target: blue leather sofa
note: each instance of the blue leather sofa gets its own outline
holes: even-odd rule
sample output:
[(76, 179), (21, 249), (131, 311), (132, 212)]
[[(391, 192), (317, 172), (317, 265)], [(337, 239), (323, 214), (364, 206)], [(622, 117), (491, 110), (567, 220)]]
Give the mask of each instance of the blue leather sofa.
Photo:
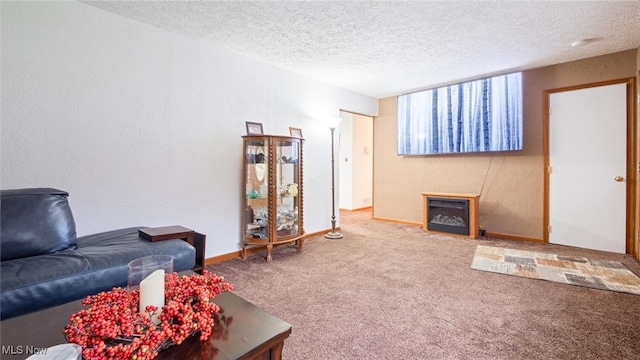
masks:
[(192, 269), (195, 264), (195, 249), (185, 241), (177, 239), (164, 241), (150, 242), (139, 237), (138, 229), (145, 226), (119, 229), (80, 237), (76, 236), (75, 224), (68, 201), (68, 192), (49, 188), (0, 190), (0, 306), (1, 320), (71, 301), (127, 284), (128, 262), (140, 257), (158, 254), (173, 255), (175, 272)]

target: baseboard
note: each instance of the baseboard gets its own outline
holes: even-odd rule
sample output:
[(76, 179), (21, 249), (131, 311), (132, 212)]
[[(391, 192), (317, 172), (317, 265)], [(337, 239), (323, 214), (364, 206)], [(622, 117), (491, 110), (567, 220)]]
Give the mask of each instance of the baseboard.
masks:
[[(242, 250), (238, 250), (230, 253), (223, 254), (208, 258), (205, 261), (205, 266), (222, 262), (236, 258), (242, 257)], [(323, 235), (331, 231), (331, 229), (327, 229), (316, 232), (307, 234), (303, 237), (304, 241), (319, 235)], [(247, 256), (262, 252), (266, 252), (266, 247), (256, 247), (254, 248), (247, 249)], [(274, 245), (274, 249), (283, 246), (288, 246), (288, 244), (283, 244), (279, 245)], [(340, 230), (340, 227), (336, 227), (336, 230)]]
[(234, 252), (220, 255), (205, 259), (205, 266), (213, 264), (222, 262), (233, 259), (237, 257), (241, 257), (241, 251), (236, 251)]
[[(486, 232), (484, 236), (491, 237), (513, 240), (529, 241), (534, 242), (544, 243), (543, 239), (532, 238), (514, 235), (504, 234), (498, 233)], [(374, 217), (371, 219), (377, 220), (395, 223), (414, 225), (418, 226), (422, 229), (423, 224), (420, 222), (415, 222), (386, 218), (378, 217)], [(454, 236), (456, 234), (452, 234), (442, 233), (446, 235), (450, 235)]]
[(546, 242), (542, 239), (532, 238), (515, 235), (504, 234), (498, 233), (486, 232), (485, 235), (487, 237), (491, 237), (510, 240), (515, 240), (526, 241), (542, 243)]
[[(205, 260), (205, 266), (237, 258), (242, 256), (242, 250), (236, 251), (211, 257)], [(513, 235), (489, 232), (486, 232), (485, 236), (503, 239), (512, 240), (529, 241), (533, 242), (544, 243), (544, 239), (539, 239)], [(422, 227), (422, 223), (379, 217), (373, 217), (374, 220), (384, 221), (388, 222), (418, 226)], [(304, 239), (306, 240), (330, 232), (332, 229), (328, 229), (306, 234), (305, 234)], [(253, 248), (247, 250), (248, 255), (251, 255), (262, 252), (266, 252), (266, 247), (259, 247)], [(336, 230), (340, 230), (340, 227), (336, 227)], [(282, 244), (281, 246), (286, 246), (289, 244)], [(278, 248), (279, 246), (274, 246), (274, 248)]]
[(345, 209), (341, 208), (339, 209), (340, 211), (355, 212), (359, 211), (372, 210), (372, 206), (368, 206), (366, 207), (357, 208), (351, 209)]
[(421, 228), (422, 224), (421, 222), (416, 222), (401, 220), (387, 218), (377, 217), (372, 217), (372, 219), (377, 220), (388, 222), (403, 224), (420, 226)]
[[(544, 240), (542, 239), (533, 238), (515, 235), (504, 234), (498, 233), (486, 232), (484, 236), (512, 240), (529, 241), (533, 242), (544, 243)], [(414, 222), (387, 218), (377, 217), (373, 217), (374, 220), (378, 220), (383, 221), (395, 223), (405, 224), (419, 226), (421, 229), (423, 224), (420, 222)], [(445, 234), (448, 235), (455, 235), (453, 234)]]

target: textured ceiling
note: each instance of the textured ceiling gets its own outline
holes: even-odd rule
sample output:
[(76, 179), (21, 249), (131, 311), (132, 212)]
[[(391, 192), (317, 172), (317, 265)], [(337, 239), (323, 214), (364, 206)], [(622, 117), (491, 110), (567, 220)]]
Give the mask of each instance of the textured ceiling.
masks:
[[(534, 68), (636, 48), (640, 45), (640, 1), (364, 1), (107, 1), (86, 1), (89, 5), (196, 39), (206, 39), (227, 50), (363, 94), (379, 98), (493, 74)], [(589, 44), (572, 48), (571, 43), (580, 39), (590, 39)]]

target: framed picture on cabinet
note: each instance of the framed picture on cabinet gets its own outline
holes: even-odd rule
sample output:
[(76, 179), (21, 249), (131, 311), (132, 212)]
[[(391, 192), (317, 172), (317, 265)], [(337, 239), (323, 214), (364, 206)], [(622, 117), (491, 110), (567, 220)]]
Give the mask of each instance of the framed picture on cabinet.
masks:
[(247, 135), (263, 135), (263, 128), (262, 123), (252, 122), (248, 122), (248, 121), (244, 123), (246, 123), (246, 127)]
[(289, 127), (290, 135), (293, 137), (302, 138), (302, 130), (299, 128)]

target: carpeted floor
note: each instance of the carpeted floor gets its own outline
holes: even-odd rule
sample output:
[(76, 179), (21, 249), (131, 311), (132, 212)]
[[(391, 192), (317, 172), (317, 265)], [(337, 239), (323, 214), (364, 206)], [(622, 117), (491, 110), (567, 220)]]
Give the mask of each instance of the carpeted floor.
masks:
[(617, 261), (591, 259), (583, 257), (567, 256), (531, 251), (517, 250), (506, 248), (478, 245), (471, 265), (472, 269), (492, 272), (509, 275), (552, 281), (571, 285), (584, 286), (597, 289), (616, 291), (640, 295), (640, 279), (623, 264)]
[(630, 256), (547, 244), (491, 239), (472, 240), (424, 233), (419, 227), (373, 220), (369, 211), (341, 213), (342, 240), (331, 240), (318, 236), (305, 242), (305, 251), (298, 254), (292, 246), (273, 251), (273, 262), (265, 263), (264, 254), (257, 254), (244, 261), (237, 259), (207, 266), (208, 270), (223, 276), (236, 287), (234, 292), (291, 324), (293, 333), (285, 343), (283, 357), (288, 360), (327, 359), (640, 359), (640, 297), (633, 295), (473, 270), (470, 266), (477, 244), (621, 262), (636, 274), (640, 274), (640, 263)]

